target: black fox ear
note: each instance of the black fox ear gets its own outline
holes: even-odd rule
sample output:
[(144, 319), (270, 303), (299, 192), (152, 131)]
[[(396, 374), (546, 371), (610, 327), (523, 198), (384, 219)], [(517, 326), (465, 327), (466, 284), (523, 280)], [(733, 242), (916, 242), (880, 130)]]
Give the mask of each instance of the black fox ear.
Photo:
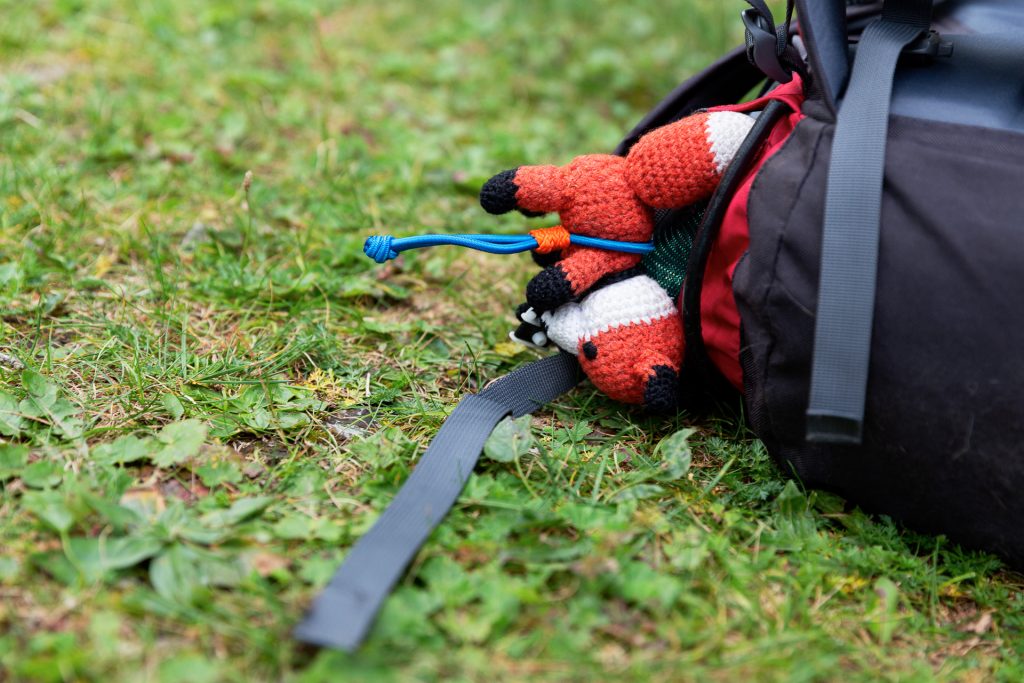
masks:
[(544, 215), (544, 212), (530, 211), (517, 206), (516, 195), (519, 189), (515, 181), (515, 177), (520, 167), (504, 171), (492, 177), (485, 183), (480, 192), (480, 204), (488, 213), (498, 215), (515, 210), (528, 217), (538, 217)]

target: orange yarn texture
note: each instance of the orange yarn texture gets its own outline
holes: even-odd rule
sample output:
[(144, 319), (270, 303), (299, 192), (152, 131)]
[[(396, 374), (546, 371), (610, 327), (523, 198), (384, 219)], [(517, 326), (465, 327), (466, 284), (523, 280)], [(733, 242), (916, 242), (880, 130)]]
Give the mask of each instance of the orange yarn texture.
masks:
[(583, 351), (583, 341), (580, 342), (578, 357), (585, 373), (597, 388), (611, 398), (626, 403), (643, 404), (648, 379), (655, 374), (655, 367), (661, 365), (678, 372), (682, 364), (684, 342), (681, 316), (674, 315), (649, 322), (615, 327), (600, 333), (591, 340), (598, 350), (596, 358), (590, 360)]
[[(701, 112), (654, 130), (642, 137), (625, 156), (583, 154), (564, 166), (519, 166), (511, 183), (502, 176), (502, 182), (514, 187), (514, 207), (528, 213), (558, 212), (562, 225), (529, 232), (538, 243), (535, 253), (544, 254), (561, 251), (557, 264), (549, 267), (541, 283), (558, 280), (557, 298), (571, 293), (575, 298), (597, 296), (591, 289), (611, 286), (603, 278), (636, 267), (643, 259), (638, 255), (570, 245), (570, 234), (633, 242), (649, 241), (654, 233), (655, 209), (683, 207), (709, 196), (720, 181), (721, 168), (727, 163), (732, 145), (741, 141), (744, 125), (710, 118), (716, 115)], [(650, 320), (630, 316), (631, 302), (626, 296), (619, 322), (579, 338), (578, 354), (583, 370), (596, 386), (611, 398), (640, 405), (646, 401), (672, 402), (665, 380), (676, 382), (681, 371), (684, 342), (681, 317), (675, 313)], [(715, 120), (722, 124), (712, 130)]]
[(689, 205), (710, 195), (717, 186), (720, 179), (706, 132), (709, 114), (699, 113), (654, 130), (644, 135), (631, 150), (627, 158), (626, 172), (629, 184), (648, 206), (659, 208), (675, 208)]
[(561, 226), (551, 226), (553, 227), (543, 228), (532, 230), (529, 234), (535, 238), (538, 244), (534, 251), (541, 254), (545, 254), (566, 249), (570, 246), (570, 232)]

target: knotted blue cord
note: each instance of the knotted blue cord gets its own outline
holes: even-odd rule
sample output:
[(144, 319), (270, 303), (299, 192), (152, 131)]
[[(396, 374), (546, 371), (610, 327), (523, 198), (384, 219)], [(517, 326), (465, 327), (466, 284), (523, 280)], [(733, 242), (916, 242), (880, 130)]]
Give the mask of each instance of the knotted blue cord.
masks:
[[(412, 249), (444, 245), (454, 245), (494, 254), (510, 254), (532, 250), (538, 247), (538, 241), (531, 235), (486, 235), (482, 234), (460, 235), (447, 235), (431, 234), (396, 239), (387, 235), (377, 235), (367, 238), (363, 249), (365, 254), (380, 264), (397, 257), (400, 252)], [(629, 242), (605, 239), (572, 234), (569, 242), (575, 245), (606, 250), (635, 254), (646, 254), (654, 249), (653, 242)]]

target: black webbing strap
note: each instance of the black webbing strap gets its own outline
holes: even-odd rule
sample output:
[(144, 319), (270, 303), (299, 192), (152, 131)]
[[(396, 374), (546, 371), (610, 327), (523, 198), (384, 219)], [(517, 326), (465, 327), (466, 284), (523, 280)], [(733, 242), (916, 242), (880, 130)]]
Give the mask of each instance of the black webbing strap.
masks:
[(897, 61), (903, 48), (929, 28), (932, 0), (887, 0), (881, 18), (865, 28), (858, 46), (847, 91), (839, 111), (832, 148), (825, 208), (819, 290), (807, 425), (807, 441), (854, 444), (861, 442), (875, 298), (881, 206), (890, 99)]
[(307, 643), (352, 651), (359, 647), (373, 623), (379, 609), (423, 543), (453, 505), (474, 468), (486, 440), (496, 424), (506, 416), (518, 417), (530, 413), (575, 386), (581, 379), (579, 365), (573, 355), (561, 353), (526, 365), (495, 381), (479, 393), (465, 397), (446, 420), (404, 485), (369, 531), (359, 539), (324, 590), (315, 598), (310, 611), (294, 632), (296, 638)]
[(844, 0), (796, 0), (799, 30), (808, 53), (807, 59), (814, 74), (814, 81), (831, 113), (837, 110), (837, 102), (846, 85), (849, 74), (848, 35), (847, 17), (850, 9)]
[[(685, 342), (684, 372), (697, 377), (696, 383), (702, 390), (701, 399), (706, 398), (705, 392), (714, 396), (726, 396), (734, 394), (735, 390), (716, 368), (708, 355), (703, 335), (701, 301), (707, 265), (713, 247), (717, 242), (727, 210), (761, 148), (776, 125), (791, 109), (781, 101), (772, 99), (758, 117), (725, 171), (709, 202), (689, 255), (682, 293), (682, 312)], [(678, 220), (678, 213), (686, 209), (674, 209), (661, 220), (668, 222)]]

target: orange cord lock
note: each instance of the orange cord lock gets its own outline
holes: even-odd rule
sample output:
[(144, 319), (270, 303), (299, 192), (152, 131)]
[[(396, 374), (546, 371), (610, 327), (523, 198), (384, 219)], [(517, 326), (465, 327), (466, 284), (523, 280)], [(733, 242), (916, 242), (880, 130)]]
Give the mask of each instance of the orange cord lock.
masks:
[(549, 253), (565, 249), (570, 246), (570, 234), (563, 226), (552, 226), (554, 227), (542, 228), (530, 231), (530, 235), (535, 238), (538, 244), (534, 251), (541, 254)]

